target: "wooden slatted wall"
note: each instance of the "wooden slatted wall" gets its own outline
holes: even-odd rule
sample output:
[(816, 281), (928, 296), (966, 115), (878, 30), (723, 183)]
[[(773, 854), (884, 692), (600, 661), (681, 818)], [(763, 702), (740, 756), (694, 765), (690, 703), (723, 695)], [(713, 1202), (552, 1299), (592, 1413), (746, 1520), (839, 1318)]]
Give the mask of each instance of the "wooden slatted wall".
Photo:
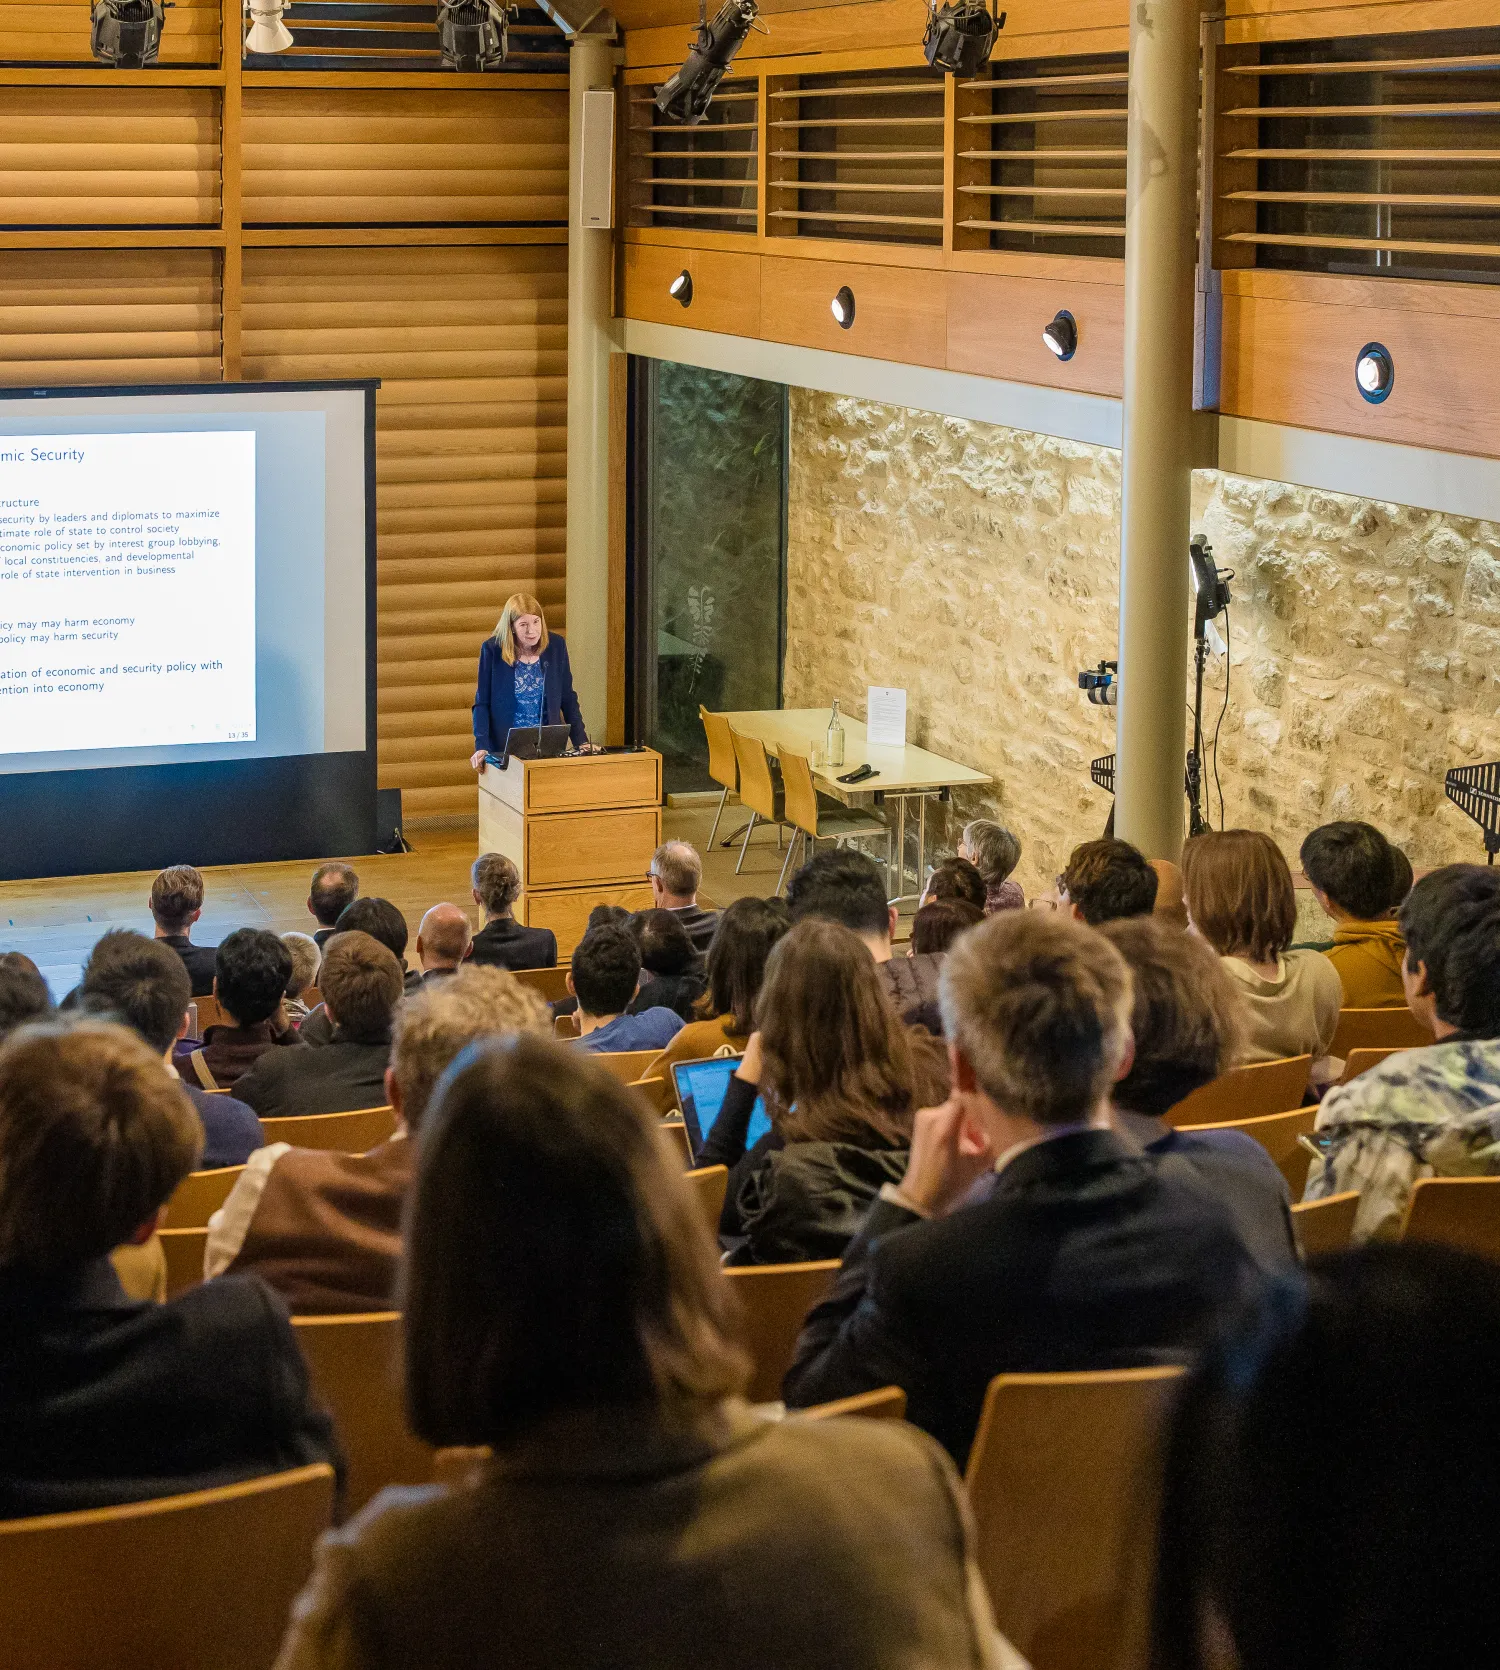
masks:
[[(91, 5), (88, 0), (0, 0), (0, 61), (46, 64), (74, 64), (90, 62)], [(158, 62), (163, 65), (211, 65), (219, 62), (221, 33), (219, 0), (173, 0)]]

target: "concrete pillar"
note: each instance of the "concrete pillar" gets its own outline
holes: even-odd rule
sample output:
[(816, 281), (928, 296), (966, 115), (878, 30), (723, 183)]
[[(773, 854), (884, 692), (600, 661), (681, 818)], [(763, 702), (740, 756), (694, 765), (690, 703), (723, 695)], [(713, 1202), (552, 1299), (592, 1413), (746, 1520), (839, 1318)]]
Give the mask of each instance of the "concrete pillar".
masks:
[(609, 230), (585, 229), (580, 225), (583, 98), (585, 91), (613, 86), (613, 29), (605, 33), (583, 33), (572, 38), (570, 53), (568, 281), (568, 430), (566, 572), (566, 634), (575, 685), (590, 736), (603, 741), (606, 726), (609, 575), (609, 362), (612, 344), (612, 235)]
[(1199, 0), (1135, 0), (1131, 8), (1125, 281), (1120, 667), (1115, 832), (1153, 858), (1177, 859), (1184, 836), (1185, 697), (1190, 633), (1189, 545), (1194, 434), (1193, 414), (1195, 226), (1199, 60)]

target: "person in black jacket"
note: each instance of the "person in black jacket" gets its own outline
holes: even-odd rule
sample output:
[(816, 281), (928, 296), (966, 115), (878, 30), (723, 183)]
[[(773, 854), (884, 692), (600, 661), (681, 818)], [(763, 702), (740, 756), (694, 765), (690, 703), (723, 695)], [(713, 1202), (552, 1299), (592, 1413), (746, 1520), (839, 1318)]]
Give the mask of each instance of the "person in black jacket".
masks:
[(193, 998), (211, 995), (215, 976), (216, 948), (194, 945), (190, 938), (191, 927), (200, 917), (205, 894), (202, 874), (190, 865), (175, 865), (160, 872), (153, 882), (148, 903), (155, 926), (155, 937), (177, 953), (187, 968), (191, 981), (191, 994)]
[(472, 896), (485, 913), (485, 926), (473, 936), (470, 958), (475, 964), (500, 966), (513, 970), (556, 967), (557, 945), (553, 930), (527, 927), (515, 922), (512, 912), (521, 887), (520, 872), (513, 861), (500, 853), (486, 853), (477, 858), (471, 870)]
[(808, 1317), (783, 1389), (788, 1406), (801, 1407), (895, 1383), (908, 1392), (907, 1418), (936, 1437), (962, 1467), (967, 1458), (988, 1384), (997, 1373), (1106, 1369), (1189, 1358), (1225, 1309), (1254, 1288), (1258, 1273), (1224, 1212), (1199, 1188), (1178, 1182), (1108, 1128), (1108, 1089), (1129, 1063), (1131, 982), (1121, 955), (1096, 932), (1057, 913), (1002, 913), (964, 935), (946, 959), (940, 994), (955, 1086), (948, 1103), (918, 1112), (906, 1176), (873, 1205), (831, 1294)]
[(675, 913), (664, 909), (645, 909), (634, 914), (627, 924), (641, 951), (641, 985), (625, 1012), (634, 1014), (659, 1005), (673, 1010), (686, 1023), (698, 1019), (696, 1006), (706, 987), (703, 957), (696, 951), (685, 927)]
[(226, 1277), (160, 1306), (127, 1300), (109, 1260), (112, 1247), (151, 1236), (166, 1198), (199, 1159), (203, 1134), (191, 1106), (152, 1049), (122, 1026), (86, 1020), (31, 1028), (0, 1047), (0, 1435), (0, 1519), (93, 1508), (218, 1486), (319, 1461), (338, 1461), (329, 1421), (312, 1399), (305, 1365), (282, 1303), (255, 1277)]

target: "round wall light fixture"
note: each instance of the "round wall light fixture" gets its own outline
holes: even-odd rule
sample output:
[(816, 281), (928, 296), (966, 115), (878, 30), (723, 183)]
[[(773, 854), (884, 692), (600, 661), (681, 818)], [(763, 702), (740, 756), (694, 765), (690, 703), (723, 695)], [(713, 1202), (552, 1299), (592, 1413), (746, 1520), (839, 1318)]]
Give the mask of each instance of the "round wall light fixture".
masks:
[(848, 330), (854, 323), (856, 307), (854, 294), (849, 286), (845, 285), (840, 287), (830, 304), (833, 317), (841, 329)]
[(1370, 403), (1380, 403), (1388, 398), (1393, 389), (1395, 371), (1393, 358), (1385, 346), (1377, 342), (1366, 343), (1357, 356), (1355, 369), (1356, 385), (1363, 399)]
[(694, 290), (692, 276), (685, 268), (668, 286), (669, 293), (684, 309), (692, 304)]
[(1069, 361), (1077, 351), (1079, 336), (1077, 323), (1073, 315), (1068, 310), (1060, 310), (1053, 319), (1043, 328), (1042, 339), (1045, 347), (1061, 361)]

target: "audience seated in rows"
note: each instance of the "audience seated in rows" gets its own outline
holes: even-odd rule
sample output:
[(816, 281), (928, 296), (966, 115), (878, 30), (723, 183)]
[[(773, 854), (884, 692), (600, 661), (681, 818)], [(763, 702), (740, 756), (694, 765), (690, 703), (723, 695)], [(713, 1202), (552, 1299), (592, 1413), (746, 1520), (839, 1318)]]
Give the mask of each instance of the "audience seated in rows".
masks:
[(514, 970), (557, 966), (556, 936), (551, 929), (526, 927), (514, 921), (513, 908), (521, 890), (521, 876), (514, 862), (500, 853), (482, 854), (471, 867), (472, 897), (484, 912), (485, 925), (473, 936), (471, 958), (476, 964), (505, 967)]
[[(180, 958), (166, 945), (129, 930), (112, 930), (98, 939), (84, 968), (78, 992), (78, 1005), (84, 1012), (120, 1023), (134, 1031), (164, 1062), (170, 1075), (179, 1076), (173, 1060), (174, 1046), (187, 1034), (190, 980)], [(191, 1080), (182, 1080), (182, 1088), (198, 1116), (205, 1135), (200, 1163), (205, 1169), (241, 1165), (265, 1140), (256, 1112), (236, 1097), (210, 1094)]]
[(1019, 840), (1010, 830), (993, 820), (978, 819), (970, 822), (963, 829), (957, 851), (958, 857), (974, 865), (978, 870), (986, 888), (985, 913), (992, 915), (1004, 910), (1024, 908), (1026, 900), (1020, 885), (1010, 878), (1020, 859), (1022, 848)]
[(467, 915), (461, 908), (450, 903), (441, 903), (431, 907), (422, 917), (416, 940), (416, 954), (424, 986), (448, 978), (460, 968), (468, 957), (472, 940), (472, 929)]
[(1440, 1246), (1374, 1247), (1321, 1262), (1301, 1281), (1273, 1285), (1208, 1353), (1179, 1400), (1168, 1452), (1158, 1562), (1153, 1664), (1160, 1670), (1408, 1670), (1420, 1665), (1481, 1666), (1500, 1663), (1500, 1639), (1491, 1589), (1500, 1549), (1495, 1504), (1500, 1498), (1500, 1460), (1486, 1441), (1455, 1447), (1460, 1436), (1487, 1432), (1500, 1373), (1500, 1270), (1492, 1263)]
[(1247, 1036), (1241, 1059), (1246, 1064), (1310, 1054), (1314, 1084), (1331, 1083), (1341, 1069), (1329, 1056), (1342, 1004), (1342, 989), (1336, 969), (1320, 951), (1290, 949), (1296, 926), (1296, 897), (1287, 861), (1271, 837), (1253, 830), (1231, 830), (1200, 835), (1185, 843), (1182, 866), (1188, 912), (1194, 930), (1218, 953), (1226, 970), (1236, 980), (1246, 1004)]
[(329, 1041), (316, 1048), (300, 1041), (290, 1047), (268, 1049), (236, 1083), (237, 1094), (263, 1118), (350, 1111), (383, 1105), (385, 1071), (389, 1064), (392, 1022), (403, 995), (402, 969), (389, 949), (364, 932), (340, 930), (326, 944), (321, 975), (324, 1013), (331, 1030)]
[(625, 1052), (663, 1049), (683, 1026), (682, 1017), (669, 1007), (653, 1006), (627, 1014), (641, 984), (641, 955), (639, 946), (628, 926), (606, 924), (589, 929), (574, 951), (567, 979), (568, 990), (576, 997), (579, 1035), (574, 1047), (589, 1052)]
[(1266, 1149), (1250, 1135), (1237, 1131), (1174, 1129), (1162, 1118), (1179, 1100), (1227, 1071), (1240, 1051), (1245, 1011), (1237, 986), (1204, 942), (1156, 919), (1140, 917), (1105, 924), (1100, 931), (1120, 953), (1130, 971), (1133, 993), (1130, 1023), (1133, 1044), (1128, 1072), (1111, 1089), (1111, 1115), (1115, 1129), (1157, 1160), (1165, 1175), (1200, 1181), (1206, 1192), (1226, 1209), (1248, 1251), (1262, 1270), (1273, 1273), (1297, 1266), (1287, 1183)]
[(205, 894), (203, 878), (197, 869), (189, 865), (175, 865), (160, 872), (153, 882), (148, 902), (155, 926), (155, 938), (166, 944), (181, 958), (189, 973), (192, 997), (211, 996), (215, 972), (215, 948), (194, 945), (190, 938), (191, 927), (200, 917)]
[[(720, 1230), (733, 1244), (736, 1263), (781, 1263), (840, 1257), (881, 1188), (905, 1175), (914, 1110), (948, 1094), (946, 1052), (929, 1033), (901, 1025), (886, 999), (876, 968), (857, 937), (837, 923), (811, 916), (795, 925), (771, 953), (757, 1006), (758, 1028), (734, 1074), (698, 1164), (731, 1167)], [(746, 1151), (748, 1128), (757, 1095), (763, 1097), (772, 1128)]]
[(986, 913), (987, 891), (982, 875), (976, 866), (962, 857), (954, 856), (941, 861), (933, 869), (919, 903), (923, 905), (934, 902), (952, 900), (969, 904), (979, 910), (982, 915)]
[[(411, 992), (421, 987), (420, 972), (408, 970), (405, 959), (409, 933), (404, 915), (391, 901), (376, 897), (362, 898), (352, 903), (340, 917), (336, 932), (355, 931), (365, 933), (392, 953), (402, 977), (404, 991)], [(299, 1025), (298, 1034), (301, 1041), (318, 1048), (332, 1039), (333, 1023), (321, 1004)]]
[(657, 848), (648, 867), (647, 879), (651, 885), (654, 908), (672, 911), (681, 921), (698, 953), (707, 953), (721, 913), (700, 907), (697, 902), (697, 893), (702, 879), (702, 861), (696, 850), (686, 841), (670, 841)]
[(213, 995), (229, 1022), (204, 1028), (202, 1047), (189, 1052), (181, 1071), (206, 1090), (232, 1088), (267, 1050), (298, 1045), (299, 1038), (284, 1010), (285, 991), (292, 974), (292, 954), (277, 935), (265, 929), (241, 928), (230, 933), (217, 949)]
[(312, 938), (320, 950), (335, 931), (340, 916), (359, 895), (359, 879), (357, 873), (347, 864), (337, 861), (320, 864), (312, 876), (307, 907), (319, 925)]
[(54, 1007), (49, 987), (32, 959), (20, 952), (0, 953), (0, 1041), (21, 1026), (33, 1021), (47, 1019), (52, 1015)]
[(1159, 886), (1157, 873), (1134, 845), (1110, 836), (1076, 846), (1057, 882), (1058, 907), (1076, 920), (1095, 927), (1105, 922), (1149, 915), (1154, 912)]
[[(87, 1019), (25, 1028), (0, 1047), (0, 1489), (0, 1519), (63, 1512), (210, 1488), (314, 1462), (338, 1461), (329, 1422), (310, 1394), (307, 1372), (282, 1303), (261, 1282), (236, 1277), (199, 1287), (164, 1305), (127, 1300), (108, 1257), (113, 1247), (152, 1236), (171, 1191), (200, 1161), (204, 1132), (192, 1105), (162, 1067), (161, 1051), (119, 1026)], [(215, 1597), (183, 1595), (183, 1604), (213, 1605)]]
[(696, 1004), (705, 991), (704, 960), (697, 952), (678, 914), (662, 909), (650, 909), (635, 913), (629, 924), (641, 956), (640, 989), (625, 1012), (634, 1015), (655, 1007), (670, 1008), (685, 1023), (694, 1020)]
[(299, 932), (287, 932), (280, 936), (292, 960), (292, 971), (288, 979), (284, 994), (284, 1011), (289, 1021), (296, 1025), (311, 1012), (304, 998), (309, 989), (315, 987), (321, 963), (321, 951), (313, 937)]
[(734, 901), (722, 914), (706, 959), (707, 990), (696, 1005), (696, 1017), (681, 1028), (648, 1070), (648, 1076), (666, 1077), (673, 1063), (705, 1059), (724, 1052), (743, 1053), (754, 1030), (755, 1004), (763, 982), (767, 958), (791, 923), (783, 900), (746, 897)]
[(1307, 836), (1300, 847), (1301, 866), (1323, 911), (1335, 922), (1335, 938), (1325, 953), (1340, 977), (1344, 1008), (1403, 1007), (1406, 1001), (1402, 973), (1404, 945), (1395, 913), (1410, 887), (1410, 866), (1402, 876), (1396, 862), (1397, 850), (1377, 829), (1364, 822), (1342, 821), (1321, 826)]
[(1353, 1236), (1358, 1242), (1397, 1233), (1414, 1182), (1429, 1175), (1466, 1175), (1500, 1172), (1500, 868), (1458, 863), (1432, 871), (1415, 884), (1402, 907), (1399, 922), (1405, 945), (1403, 976), (1410, 1012), (1434, 1033), (1433, 1045), (1396, 1053), (1322, 1099), (1317, 1118), (1317, 1135), (1327, 1147), (1311, 1167), (1304, 1198), (1314, 1200), (1353, 1189), (1361, 1195)]
[(406, 1239), (404, 1356), (411, 1426), (431, 1445), (493, 1446), (495, 1457), (470, 1487), (391, 1492), (320, 1545), (313, 1580), (295, 1610), (279, 1670), (466, 1670), (498, 1660), (551, 1670), (700, 1670), (1006, 1670), (1020, 1661), (996, 1636), (956, 1479), (935, 1446), (897, 1421), (765, 1421), (740, 1401), (749, 1365), (733, 1343), (734, 1309), (709, 1236), (643, 1105), (579, 1052), (525, 1038), (476, 1046), (456, 1062), (426, 1117)]
[(396, 1020), (383, 1094), (400, 1120), (394, 1137), (359, 1155), (275, 1143), (253, 1154), (222, 1208), (210, 1218), (204, 1276), (246, 1272), (259, 1275), (280, 1293), (293, 1313), (353, 1313), (394, 1309), (402, 1214), (415, 1163), (415, 1136), (436, 1083), (451, 1061), (477, 1037), (526, 1031), (550, 1036), (551, 1018), (542, 1000), (502, 969), (468, 967), (404, 1000)]
[(940, 990), (953, 1075), (952, 1098), (916, 1114), (910, 1164), (900, 1185), (883, 1191), (848, 1252), (834, 1290), (809, 1316), (783, 1390), (789, 1405), (802, 1406), (898, 1383), (907, 1390), (907, 1418), (939, 1439), (961, 1465), (968, 1455), (987, 1385), (996, 1373), (1106, 1368), (1191, 1358), (1221, 1313), (1259, 1278), (1225, 1212), (1199, 1185), (1178, 1180), (1108, 1127), (1110, 1086), (1129, 1069), (1132, 980), (1122, 957), (1099, 933), (1058, 913), (1010, 911), (963, 935), (945, 962)]

